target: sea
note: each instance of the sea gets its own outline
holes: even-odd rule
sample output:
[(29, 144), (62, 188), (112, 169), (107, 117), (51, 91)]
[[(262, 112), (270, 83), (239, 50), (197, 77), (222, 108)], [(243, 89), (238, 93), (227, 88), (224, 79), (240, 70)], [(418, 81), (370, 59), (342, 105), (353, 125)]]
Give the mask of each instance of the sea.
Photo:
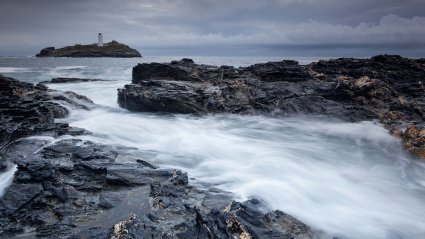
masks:
[[(119, 107), (117, 103), (117, 89), (131, 83), (132, 68), (139, 63), (154, 62), (169, 62), (183, 57), (148, 56), (141, 58), (120, 59), (116, 58), (60, 58), (0, 57), (0, 74), (23, 81), (33, 83), (50, 80), (55, 77), (75, 77), (108, 80), (92, 82), (57, 84), (48, 84), (49, 88), (64, 91), (72, 91), (90, 98), (97, 105), (89, 110), (71, 109), (69, 117), (57, 120), (91, 131), (93, 135), (75, 136), (77, 138), (128, 149), (130, 153), (162, 168), (173, 168), (188, 172), (191, 184), (202, 189), (212, 187), (227, 191), (238, 201), (243, 201), (254, 197), (262, 201), (266, 211), (281, 210), (297, 218), (314, 229), (322, 231), (335, 238), (346, 239), (364, 238), (371, 239), (425, 239), (425, 163), (405, 152), (399, 139), (392, 136), (379, 123), (370, 121), (352, 123), (330, 118), (304, 115), (287, 117), (247, 116), (228, 114), (211, 114), (202, 116), (175, 114), (133, 113)], [(198, 64), (243, 66), (270, 61), (284, 60), (278, 57), (190, 57)], [(0, 196), (10, 183), (15, 167), (0, 175)], [(284, 57), (307, 64), (320, 59), (315, 57)]]

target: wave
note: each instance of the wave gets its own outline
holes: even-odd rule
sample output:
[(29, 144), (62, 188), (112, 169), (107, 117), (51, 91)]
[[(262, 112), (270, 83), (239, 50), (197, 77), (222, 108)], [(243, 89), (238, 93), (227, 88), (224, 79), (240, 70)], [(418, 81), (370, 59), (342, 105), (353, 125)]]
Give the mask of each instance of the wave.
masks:
[(15, 165), (9, 165), (7, 170), (4, 172), (0, 173), (0, 198), (2, 197), (4, 193), (8, 186), (12, 183), (14, 176), (14, 175), (17, 170), (17, 166)]
[(0, 73), (10, 73), (23, 72), (27, 72), (32, 70), (30, 68), (16, 67), (0, 67)]
[(338, 238), (423, 238), (425, 225), (425, 203), (423, 199), (425, 195), (424, 181), (425, 169), (422, 164), (411, 159), (404, 151), (399, 140), (389, 135), (387, 131), (378, 124), (372, 122), (350, 123), (327, 119), (319, 119), (302, 116), (280, 119), (257, 116), (217, 115), (201, 117), (181, 115), (163, 115), (131, 113), (121, 110), (101, 107), (90, 111), (74, 111), (69, 118), (71, 125), (87, 129), (95, 134), (82, 138), (102, 143), (137, 148), (131, 153), (157, 165), (168, 168), (177, 168), (188, 172), (191, 178), (191, 183), (200, 187), (214, 187), (234, 193), (235, 199), (243, 201), (252, 197), (260, 198), (272, 209), (278, 209), (287, 212), (317, 229), (325, 231)]

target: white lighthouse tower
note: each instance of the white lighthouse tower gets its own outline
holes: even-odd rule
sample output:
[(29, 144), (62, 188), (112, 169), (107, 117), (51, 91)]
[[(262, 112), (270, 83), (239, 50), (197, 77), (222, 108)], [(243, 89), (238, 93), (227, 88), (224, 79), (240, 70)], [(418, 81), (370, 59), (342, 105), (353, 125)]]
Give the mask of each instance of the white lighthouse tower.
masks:
[(99, 33), (98, 36), (98, 47), (103, 47), (103, 38), (102, 33)]

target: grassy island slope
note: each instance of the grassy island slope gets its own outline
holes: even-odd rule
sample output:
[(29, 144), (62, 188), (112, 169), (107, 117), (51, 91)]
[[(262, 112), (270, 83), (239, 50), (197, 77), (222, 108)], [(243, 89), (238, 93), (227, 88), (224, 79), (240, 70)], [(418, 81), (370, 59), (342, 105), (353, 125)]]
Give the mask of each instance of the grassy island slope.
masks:
[(48, 47), (41, 50), (35, 57), (120, 57), (124, 58), (137, 57), (141, 57), (141, 54), (136, 50), (124, 44), (114, 41), (108, 42), (110, 43), (105, 43), (103, 47), (101, 47), (96, 44), (85, 45), (77, 44), (73, 46), (69, 46), (58, 49), (56, 49), (53, 47)]

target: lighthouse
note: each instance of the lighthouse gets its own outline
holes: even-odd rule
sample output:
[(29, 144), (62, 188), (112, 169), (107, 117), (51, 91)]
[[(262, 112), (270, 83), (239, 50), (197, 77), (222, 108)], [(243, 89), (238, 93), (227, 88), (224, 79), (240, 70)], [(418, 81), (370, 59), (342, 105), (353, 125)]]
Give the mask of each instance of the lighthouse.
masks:
[(102, 33), (99, 33), (98, 36), (98, 47), (103, 47), (103, 38)]

